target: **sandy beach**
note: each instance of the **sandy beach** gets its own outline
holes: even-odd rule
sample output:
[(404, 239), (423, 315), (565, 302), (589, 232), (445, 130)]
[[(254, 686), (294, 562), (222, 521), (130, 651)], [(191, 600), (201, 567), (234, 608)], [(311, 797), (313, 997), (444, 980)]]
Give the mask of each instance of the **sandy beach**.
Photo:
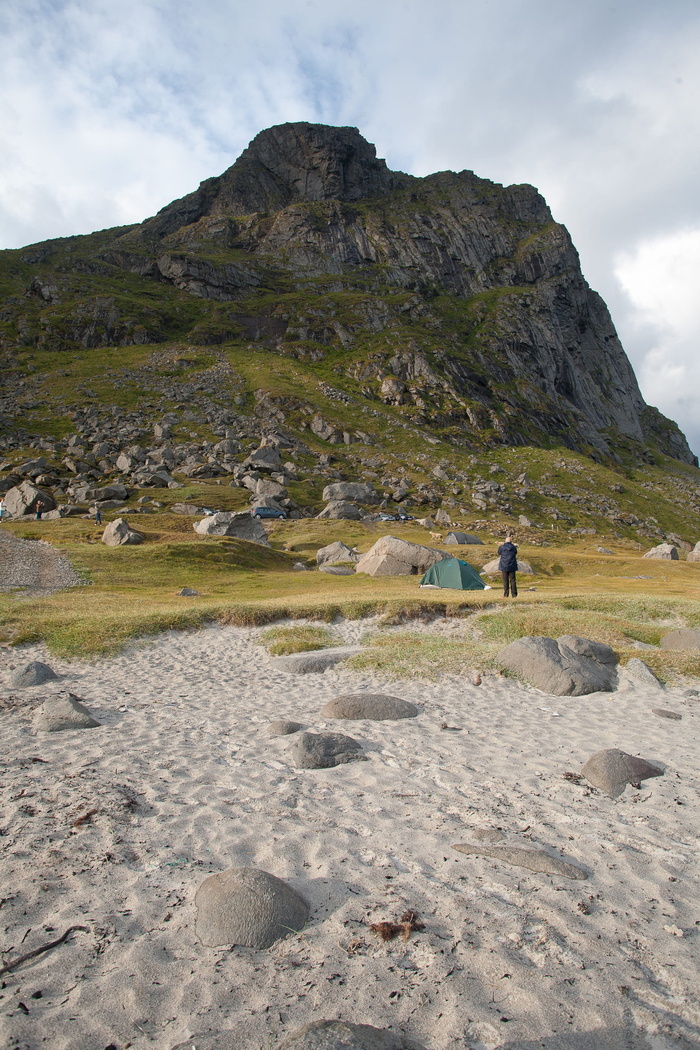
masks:
[[(201, 1033), (234, 1032), (230, 1046), (265, 1050), (310, 1020), (338, 1018), (407, 1033), (429, 1050), (673, 1050), (700, 1046), (700, 1011), (697, 1000), (700, 911), (697, 814), (700, 783), (700, 698), (683, 688), (661, 690), (622, 674), (617, 691), (578, 697), (552, 697), (503, 677), (485, 674), (480, 685), (453, 677), (434, 682), (381, 680), (341, 666), (306, 676), (282, 672), (257, 640), (262, 629), (213, 626), (144, 640), (115, 657), (91, 663), (57, 661), (38, 646), (0, 649), (3, 679), (30, 660), (45, 660), (61, 678), (44, 686), (2, 691), (0, 935), (3, 965), (80, 925), (63, 943), (3, 975), (0, 990), (0, 1043), (15, 1050), (87, 1050), (210, 1045)], [(285, 880), (310, 902), (308, 926), (265, 949), (204, 947), (195, 935), (195, 893), (207, 875), (240, 865), (260, 868)], [(345, 732), (363, 744), (363, 759), (330, 769), (295, 769), (288, 757), (293, 736), (271, 738), (266, 727), (275, 719), (297, 719), (307, 730)], [(611, 746), (665, 765), (665, 774), (612, 799), (574, 778), (592, 753)], [(466, 855), (451, 848), (486, 830), (502, 832), (498, 842), (544, 847), (586, 870), (586, 880), (539, 873), (486, 856)], [(332, 722), (319, 712), (333, 696), (364, 691), (389, 693), (418, 705), (419, 717), (395, 721)], [(102, 726), (54, 734), (34, 730), (32, 712), (47, 696), (64, 689), (83, 699)], [(417, 912), (425, 929), (384, 943), (368, 925), (398, 918), (408, 909)], [(369, 623), (334, 623), (338, 644), (358, 642)], [(459, 631), (459, 623), (438, 621), (423, 630)], [(681, 719), (659, 717), (652, 708), (674, 711)]]

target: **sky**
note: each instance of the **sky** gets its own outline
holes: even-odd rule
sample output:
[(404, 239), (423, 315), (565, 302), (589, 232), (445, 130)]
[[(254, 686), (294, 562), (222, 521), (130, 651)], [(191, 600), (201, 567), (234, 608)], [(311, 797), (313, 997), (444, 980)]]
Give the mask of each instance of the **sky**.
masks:
[(0, 14), (0, 249), (139, 221), (226, 169), (263, 127), (297, 120), (358, 127), (392, 169), (423, 175), (436, 171), (469, 169), (496, 182), (535, 184), (572, 235), (588, 282), (605, 298), (646, 400), (679, 423), (695, 452), (700, 453), (700, 9), (697, 0), (452, 0), (197, 0), (2, 0)]

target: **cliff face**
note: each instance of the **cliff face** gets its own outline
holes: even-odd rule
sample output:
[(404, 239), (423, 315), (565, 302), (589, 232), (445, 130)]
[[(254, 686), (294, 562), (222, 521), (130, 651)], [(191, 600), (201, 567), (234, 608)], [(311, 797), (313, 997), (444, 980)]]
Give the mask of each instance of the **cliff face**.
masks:
[[(35, 247), (21, 258), (38, 261), (22, 304), (10, 303), (5, 311), (5, 345), (14, 338), (46, 348), (161, 342), (178, 337), (202, 345), (240, 342), (309, 362), (325, 360), (353, 394), (394, 405), (407, 419), (462, 444), (560, 444), (596, 455), (615, 456), (621, 446), (649, 446), (688, 463), (694, 459), (679, 428), (645, 404), (606, 307), (581, 274), (578, 257), (565, 228), (554, 222), (545, 202), (532, 186), (498, 186), (467, 171), (418, 178), (390, 171), (357, 130), (299, 123), (279, 126), (260, 133), (231, 168), (137, 227), (74, 240), (74, 250), (67, 254), (64, 241)], [(89, 277), (102, 284), (103, 295), (84, 293)], [(82, 274), (83, 295), (76, 295), (74, 274)], [(130, 291), (128, 303), (122, 294), (126, 274)], [(166, 292), (179, 295), (177, 307)]]

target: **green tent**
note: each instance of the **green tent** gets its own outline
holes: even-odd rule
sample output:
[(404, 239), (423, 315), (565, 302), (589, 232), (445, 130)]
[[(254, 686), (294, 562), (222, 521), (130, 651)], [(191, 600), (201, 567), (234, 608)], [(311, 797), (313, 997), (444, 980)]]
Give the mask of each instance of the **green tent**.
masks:
[(457, 558), (447, 558), (437, 562), (430, 567), (421, 579), (421, 586), (428, 586), (466, 590), (475, 590), (484, 589), (485, 585), (477, 571), (467, 563)]

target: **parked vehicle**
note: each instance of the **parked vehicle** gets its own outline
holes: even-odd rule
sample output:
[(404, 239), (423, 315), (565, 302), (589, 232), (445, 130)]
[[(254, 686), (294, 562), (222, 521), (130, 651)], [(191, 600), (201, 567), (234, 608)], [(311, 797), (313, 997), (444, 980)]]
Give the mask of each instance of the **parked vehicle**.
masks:
[(271, 519), (286, 519), (286, 514), (283, 510), (271, 507), (261, 506), (255, 508), (252, 512), (252, 516), (260, 518)]

